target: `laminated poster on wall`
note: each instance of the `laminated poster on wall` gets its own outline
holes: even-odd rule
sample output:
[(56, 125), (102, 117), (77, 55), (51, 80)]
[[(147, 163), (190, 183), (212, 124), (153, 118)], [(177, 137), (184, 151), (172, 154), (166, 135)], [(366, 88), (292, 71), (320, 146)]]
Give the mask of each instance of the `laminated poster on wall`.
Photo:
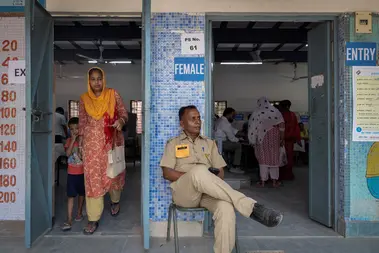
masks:
[(353, 141), (375, 142), (379, 141), (379, 67), (357, 67), (353, 67), (353, 122), (352, 137)]
[(0, 3), (1, 1), (1, 6), (13, 7), (16, 6), (24, 6), (25, 4), (25, 0), (1, 0)]
[(0, 75), (1, 79), (0, 90), (0, 188), (0, 220), (25, 220), (25, 133), (25, 99), (25, 61), (22, 60), (25, 58), (24, 18), (20, 17), (2, 17), (0, 24)]

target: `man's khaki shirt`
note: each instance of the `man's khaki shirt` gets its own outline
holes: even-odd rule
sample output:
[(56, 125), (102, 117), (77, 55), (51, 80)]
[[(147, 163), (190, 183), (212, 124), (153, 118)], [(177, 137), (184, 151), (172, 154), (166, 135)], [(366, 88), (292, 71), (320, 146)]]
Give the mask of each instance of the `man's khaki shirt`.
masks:
[(171, 139), (166, 143), (165, 149), (160, 164), (161, 167), (165, 167), (169, 168), (174, 169), (181, 172), (188, 172), (193, 166), (202, 164), (209, 168), (211, 167), (216, 168), (222, 168), (226, 166), (225, 161), (219, 153), (217, 146), (214, 140), (209, 139), (206, 137), (199, 135), (194, 141), (183, 132), (178, 136)]

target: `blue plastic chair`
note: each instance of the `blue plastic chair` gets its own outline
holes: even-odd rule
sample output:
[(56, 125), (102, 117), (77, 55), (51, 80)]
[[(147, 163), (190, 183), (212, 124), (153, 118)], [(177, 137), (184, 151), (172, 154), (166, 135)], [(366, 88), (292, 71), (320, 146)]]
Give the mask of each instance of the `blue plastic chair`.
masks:
[[(209, 211), (205, 208), (187, 208), (179, 206), (173, 203), (171, 203), (169, 207), (168, 221), (167, 230), (167, 236), (166, 241), (169, 242), (171, 238), (170, 239), (171, 229), (171, 220), (173, 220), (174, 224), (174, 237), (175, 249), (175, 253), (179, 253), (179, 243), (178, 232), (177, 215), (177, 211), (184, 212), (206, 212), (205, 219), (208, 219), (208, 225), (212, 224), (211, 226), (213, 227), (213, 220), (211, 219), (211, 215), (209, 215)], [(235, 243), (235, 253), (239, 253), (239, 249), (237, 231), (237, 225), (236, 227), (236, 231), (235, 236), (236, 234)]]

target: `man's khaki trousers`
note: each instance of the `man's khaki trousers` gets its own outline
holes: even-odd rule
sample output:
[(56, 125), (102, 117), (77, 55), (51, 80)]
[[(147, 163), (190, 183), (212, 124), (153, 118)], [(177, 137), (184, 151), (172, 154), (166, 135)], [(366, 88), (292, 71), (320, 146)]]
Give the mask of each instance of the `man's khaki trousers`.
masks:
[(208, 171), (207, 167), (203, 165), (196, 165), (188, 172), (182, 176), (176, 181), (171, 184), (174, 204), (184, 207), (196, 207), (201, 206), (213, 213), (213, 219), (215, 223), (215, 236), (214, 253), (229, 253), (233, 250), (235, 242), (235, 228), (236, 218), (234, 208), (245, 217), (249, 217), (252, 213), (253, 207), (256, 201), (233, 189), (225, 182), (221, 179)]

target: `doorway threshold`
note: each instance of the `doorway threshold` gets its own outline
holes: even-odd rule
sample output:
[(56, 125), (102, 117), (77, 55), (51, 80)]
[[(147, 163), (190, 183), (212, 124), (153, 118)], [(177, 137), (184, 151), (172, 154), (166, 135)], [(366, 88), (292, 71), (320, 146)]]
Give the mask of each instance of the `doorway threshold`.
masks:
[(64, 234), (50, 234), (43, 236), (46, 238), (140, 238), (141, 236), (141, 234), (124, 233), (95, 233), (92, 235), (84, 235), (83, 233), (75, 232), (74, 233)]

